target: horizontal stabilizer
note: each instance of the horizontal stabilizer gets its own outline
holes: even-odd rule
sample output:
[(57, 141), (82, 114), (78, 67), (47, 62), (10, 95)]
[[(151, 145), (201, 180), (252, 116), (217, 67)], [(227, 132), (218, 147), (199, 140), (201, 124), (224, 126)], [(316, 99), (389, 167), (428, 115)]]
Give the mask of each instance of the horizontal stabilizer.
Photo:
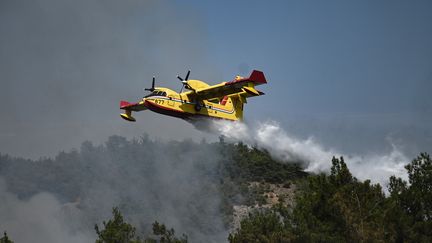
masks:
[(259, 96), (260, 94), (257, 90), (251, 87), (243, 87), (243, 91), (244, 91), (250, 95), (255, 96)]
[(235, 80), (230, 81), (225, 83), (225, 85), (230, 85), (247, 82), (251, 82), (255, 84), (253, 85), (257, 85), (266, 84), (267, 82), (263, 72), (257, 70), (253, 70), (253, 71), (249, 77), (247, 78), (233, 79)]

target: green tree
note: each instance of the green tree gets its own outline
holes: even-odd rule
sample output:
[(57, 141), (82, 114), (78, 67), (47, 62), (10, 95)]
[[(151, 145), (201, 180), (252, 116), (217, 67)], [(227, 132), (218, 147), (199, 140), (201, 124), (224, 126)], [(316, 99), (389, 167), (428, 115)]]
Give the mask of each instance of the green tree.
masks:
[(331, 171), (330, 180), (332, 184), (337, 187), (343, 186), (347, 184), (354, 183), (355, 179), (352, 175), (342, 157), (338, 159), (334, 157), (332, 159), (332, 164)]
[(408, 172), (410, 186), (406, 193), (409, 193), (413, 200), (405, 207), (409, 210), (416, 220), (428, 222), (432, 221), (432, 161), (428, 153), (421, 153), (418, 157), (405, 167)]
[(340, 212), (335, 204), (330, 199), (335, 195), (337, 188), (330, 180), (329, 176), (322, 174), (319, 175), (313, 175), (308, 178), (307, 182), (299, 193), (296, 199), (296, 205), (291, 215), (291, 228), (298, 239), (301, 239), (306, 242), (344, 242), (345, 240), (344, 233), (347, 227), (345, 222), (342, 217)]
[(369, 180), (362, 182), (353, 177), (342, 157), (338, 159), (333, 156), (332, 163), (331, 174), (328, 176), (323, 174), (309, 177), (307, 186), (297, 199), (297, 203), (292, 216), (293, 229), (300, 239), (313, 242), (319, 241), (330, 242), (345, 242), (349, 241), (362, 242), (385, 242), (387, 236), (383, 228), (384, 218), (385, 197), (380, 186), (371, 184)]
[(0, 243), (13, 243), (13, 241), (9, 239), (9, 238), (6, 232), (4, 232), (4, 236), (1, 238), (0, 239)]
[(389, 209), (387, 214), (388, 230), (396, 233), (395, 241), (402, 242), (406, 241), (419, 242), (432, 242), (432, 161), (428, 153), (422, 153), (404, 168), (408, 171), (408, 182), (394, 176), (390, 177), (389, 190), (390, 194), (389, 203)]
[(97, 224), (95, 225), (95, 229), (99, 239), (96, 239), (96, 243), (139, 243), (141, 242), (139, 238), (135, 236), (135, 227), (134, 227), (128, 223), (124, 222), (123, 216), (122, 215), (117, 207), (114, 207), (112, 213), (114, 217), (107, 222), (103, 222), (104, 229), (100, 230)]
[[(160, 222), (155, 221), (153, 224), (153, 234), (159, 237), (159, 241), (157, 242), (164, 243), (186, 243), (188, 242), (187, 237), (184, 233), (181, 238), (177, 238), (175, 235), (175, 231), (173, 228), (169, 229), (163, 224), (158, 223)], [(149, 243), (152, 240), (148, 239)]]

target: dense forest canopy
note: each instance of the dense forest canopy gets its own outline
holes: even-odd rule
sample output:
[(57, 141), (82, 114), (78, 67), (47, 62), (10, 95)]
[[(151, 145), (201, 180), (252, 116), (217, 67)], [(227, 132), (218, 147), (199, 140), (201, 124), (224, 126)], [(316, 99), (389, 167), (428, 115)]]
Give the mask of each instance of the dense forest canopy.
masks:
[[(377, 241), (394, 242), (429, 242), (432, 238), (432, 166), (430, 156), (424, 152), (406, 166), (409, 181), (390, 176), (388, 186), (359, 180), (353, 176), (343, 158), (328, 158), (332, 166), (329, 174), (307, 174), (299, 161), (277, 161), (266, 151), (240, 143), (228, 143), (222, 138), (217, 143), (195, 142), (190, 140), (164, 142), (151, 140), (145, 135), (138, 139), (129, 140), (119, 136), (111, 136), (105, 144), (96, 146), (89, 142), (84, 142), (79, 150), (59, 153), (55, 158), (42, 158), (37, 161), (11, 157), (0, 153), (0, 187), (3, 204), (0, 208), (0, 229), (8, 232), (2, 239), (24, 241), (31, 238), (36, 242), (43, 242), (44, 232), (29, 229), (40, 222), (28, 220), (23, 223), (17, 217), (27, 217), (17, 212), (39, 211), (56, 224), (44, 223), (42, 229), (57, 232), (48, 236), (54, 241), (117, 242), (225, 242), (317, 242)], [(237, 204), (248, 208), (249, 216), (245, 216), (238, 227), (233, 227), (233, 215)], [(292, 203), (287, 203), (278, 192), (296, 188)], [(50, 210), (43, 206), (50, 205)]]

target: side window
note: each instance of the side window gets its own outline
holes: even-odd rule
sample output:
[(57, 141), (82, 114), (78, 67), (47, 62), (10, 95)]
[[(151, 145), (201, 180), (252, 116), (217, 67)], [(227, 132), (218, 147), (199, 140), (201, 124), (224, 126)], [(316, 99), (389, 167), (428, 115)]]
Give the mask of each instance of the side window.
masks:
[(217, 104), (219, 103), (219, 99), (210, 99), (209, 102)]

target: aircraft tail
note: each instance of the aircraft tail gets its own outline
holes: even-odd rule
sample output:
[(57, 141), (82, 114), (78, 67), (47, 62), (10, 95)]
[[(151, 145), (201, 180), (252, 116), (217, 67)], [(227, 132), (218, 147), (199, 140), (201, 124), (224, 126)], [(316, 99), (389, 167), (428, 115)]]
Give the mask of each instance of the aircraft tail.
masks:
[(263, 72), (257, 70), (253, 70), (253, 71), (248, 79), (252, 81), (255, 85), (266, 84), (267, 82)]

